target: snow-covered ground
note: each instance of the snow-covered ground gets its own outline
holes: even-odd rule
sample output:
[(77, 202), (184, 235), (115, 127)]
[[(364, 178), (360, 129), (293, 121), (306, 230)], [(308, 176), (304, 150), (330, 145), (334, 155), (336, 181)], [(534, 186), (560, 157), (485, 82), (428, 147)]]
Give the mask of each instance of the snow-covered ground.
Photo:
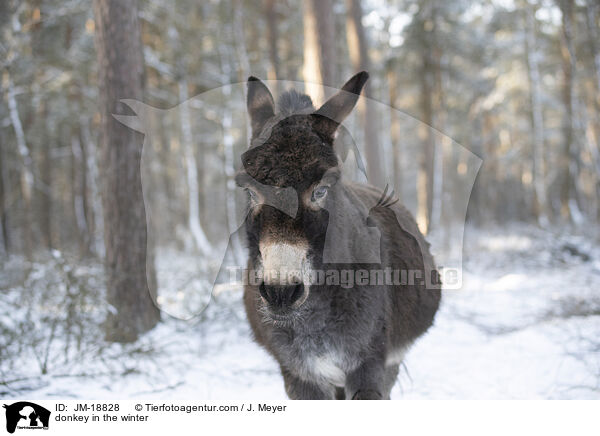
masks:
[[(445, 291), (442, 306), (433, 328), (412, 347), (392, 394), (392, 399), (524, 399), (573, 398), (600, 399), (600, 247), (584, 236), (564, 235), (527, 227), (518, 228), (483, 232), (467, 229), (464, 264), (464, 284), (461, 290)], [(0, 387), (4, 397), (27, 391), (27, 396), (36, 399), (73, 397), (91, 399), (286, 399), (282, 381), (274, 360), (251, 340), (241, 304), (241, 292), (232, 291), (219, 294), (199, 319), (188, 321), (169, 319), (135, 344), (126, 346), (112, 345), (96, 357), (92, 354), (66, 373), (36, 376)]]

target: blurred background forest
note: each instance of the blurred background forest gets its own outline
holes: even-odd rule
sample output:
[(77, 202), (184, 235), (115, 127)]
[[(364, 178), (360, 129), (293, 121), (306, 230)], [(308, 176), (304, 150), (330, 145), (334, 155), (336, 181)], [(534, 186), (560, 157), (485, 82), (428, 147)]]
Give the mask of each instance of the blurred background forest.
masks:
[[(223, 102), (233, 91), (225, 85), (244, 82), (250, 74), (268, 80), (303, 82), (316, 104), (324, 100), (328, 86), (339, 87), (356, 71), (367, 70), (371, 74), (365, 95), (388, 108), (362, 101), (352, 131), (363, 156), (369, 181), (381, 187), (390, 181), (403, 202), (413, 211), (422, 230), (434, 236), (457, 219), (453, 196), (471, 188), (460, 181), (474, 174), (460, 155), (451, 151), (453, 141), (483, 160), (468, 204), (467, 223), (476, 236), (466, 259), (477, 278), (466, 291), (496, 283), (496, 290), (545, 289), (533, 305), (536, 314), (518, 312), (517, 319), (586, 318), (590, 323), (573, 327), (580, 341), (569, 353), (582, 380), (564, 382), (597, 395), (600, 391), (600, 345), (590, 339), (600, 316), (600, 301), (595, 293), (600, 276), (600, 51), (600, 4), (595, 0), (501, 0), (467, 1), (405, 0), (205, 1), (3, 0), (0, 7), (0, 394), (45, 388), (41, 395), (63, 392), (47, 379), (31, 378), (51, 374), (67, 378), (89, 375), (91, 356), (101, 356), (96, 372), (116, 374), (144, 372), (139, 363), (157, 347), (157, 340), (136, 341), (159, 322), (159, 312), (146, 294), (162, 284), (172, 288), (168, 298), (186, 300), (190, 289), (212, 287), (197, 277), (197, 270), (223, 240), (213, 236), (235, 228), (233, 173), (247, 144), (244, 95), (230, 96), (237, 106), (215, 105), (212, 111), (193, 97), (218, 89)], [(157, 219), (151, 250), (146, 251), (146, 227), (139, 169), (143, 136), (119, 124), (109, 114), (133, 115), (131, 109), (118, 102), (124, 97), (166, 110), (182, 104), (178, 110), (152, 120), (154, 163), (147, 169), (155, 206), (165, 215)], [(441, 320), (463, 320), (489, 334), (524, 328), (526, 324), (483, 326), (488, 301), (453, 303)], [(245, 329), (238, 293), (227, 294), (214, 304), (225, 308), (194, 320), (205, 325), (210, 316), (233, 319), (237, 329)], [(563, 397), (566, 392), (541, 388), (534, 395)], [(44, 332), (26, 344), (17, 340), (33, 331)], [(200, 341), (191, 355), (213, 345)], [(283, 91), (285, 86), (270, 83), (274, 95)], [(90, 333), (102, 326), (106, 340)], [(514, 397), (531, 397), (531, 391), (511, 393)], [(513, 310), (501, 298), (498, 310)], [(215, 209), (228, 219), (214, 221)], [(135, 344), (116, 349), (111, 342)], [(478, 396), (463, 390), (463, 397)], [(203, 108), (202, 120), (194, 115)]]

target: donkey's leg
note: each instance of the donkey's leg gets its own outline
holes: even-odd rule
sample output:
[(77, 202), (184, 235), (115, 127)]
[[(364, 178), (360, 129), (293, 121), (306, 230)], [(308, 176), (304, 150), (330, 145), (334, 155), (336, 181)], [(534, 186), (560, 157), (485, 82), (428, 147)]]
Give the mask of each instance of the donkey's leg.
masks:
[(346, 391), (346, 398), (353, 399), (383, 399), (386, 392), (385, 379), (385, 371), (383, 359), (372, 359), (364, 362), (357, 368), (347, 376), (345, 389)]
[(289, 398), (295, 400), (329, 400), (334, 399), (334, 392), (333, 388), (325, 388), (316, 384), (304, 381), (287, 371), (282, 369), (282, 373), (286, 392)]

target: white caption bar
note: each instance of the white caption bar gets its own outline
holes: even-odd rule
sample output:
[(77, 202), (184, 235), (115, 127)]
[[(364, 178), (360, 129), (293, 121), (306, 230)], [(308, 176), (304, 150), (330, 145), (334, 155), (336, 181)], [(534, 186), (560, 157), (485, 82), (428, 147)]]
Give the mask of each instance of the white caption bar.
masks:
[(0, 419), (0, 434), (14, 434), (19, 436), (36, 435), (35, 430), (44, 430), (43, 435), (112, 435), (128, 434), (225, 434), (256, 435), (324, 434), (393, 434), (416, 435), (424, 434), (503, 435), (598, 435), (598, 401), (445, 401), (319, 402), (312, 401), (255, 402), (226, 401), (98, 401), (3, 399), (0, 403), (5, 406)]

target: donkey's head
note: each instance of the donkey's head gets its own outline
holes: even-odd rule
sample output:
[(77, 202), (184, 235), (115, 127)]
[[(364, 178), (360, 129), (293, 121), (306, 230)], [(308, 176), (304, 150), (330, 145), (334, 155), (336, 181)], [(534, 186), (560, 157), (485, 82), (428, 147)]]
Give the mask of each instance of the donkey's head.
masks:
[(249, 78), (247, 104), (252, 126), (252, 138), (250, 148), (242, 156), (243, 167), (236, 177), (237, 184), (247, 190), (250, 209), (246, 222), (250, 260), (254, 268), (261, 273), (263, 280), (259, 287), (261, 297), (271, 316), (276, 319), (283, 319), (290, 315), (306, 301), (309, 295), (311, 271), (323, 251), (329, 218), (329, 214), (339, 192), (340, 169), (338, 159), (333, 147), (336, 132), (340, 124), (352, 110), (368, 77), (367, 72), (361, 72), (350, 79), (341, 90), (316, 110), (308, 96), (289, 91), (280, 97), (277, 111), (271, 93), (263, 83), (254, 77)]

